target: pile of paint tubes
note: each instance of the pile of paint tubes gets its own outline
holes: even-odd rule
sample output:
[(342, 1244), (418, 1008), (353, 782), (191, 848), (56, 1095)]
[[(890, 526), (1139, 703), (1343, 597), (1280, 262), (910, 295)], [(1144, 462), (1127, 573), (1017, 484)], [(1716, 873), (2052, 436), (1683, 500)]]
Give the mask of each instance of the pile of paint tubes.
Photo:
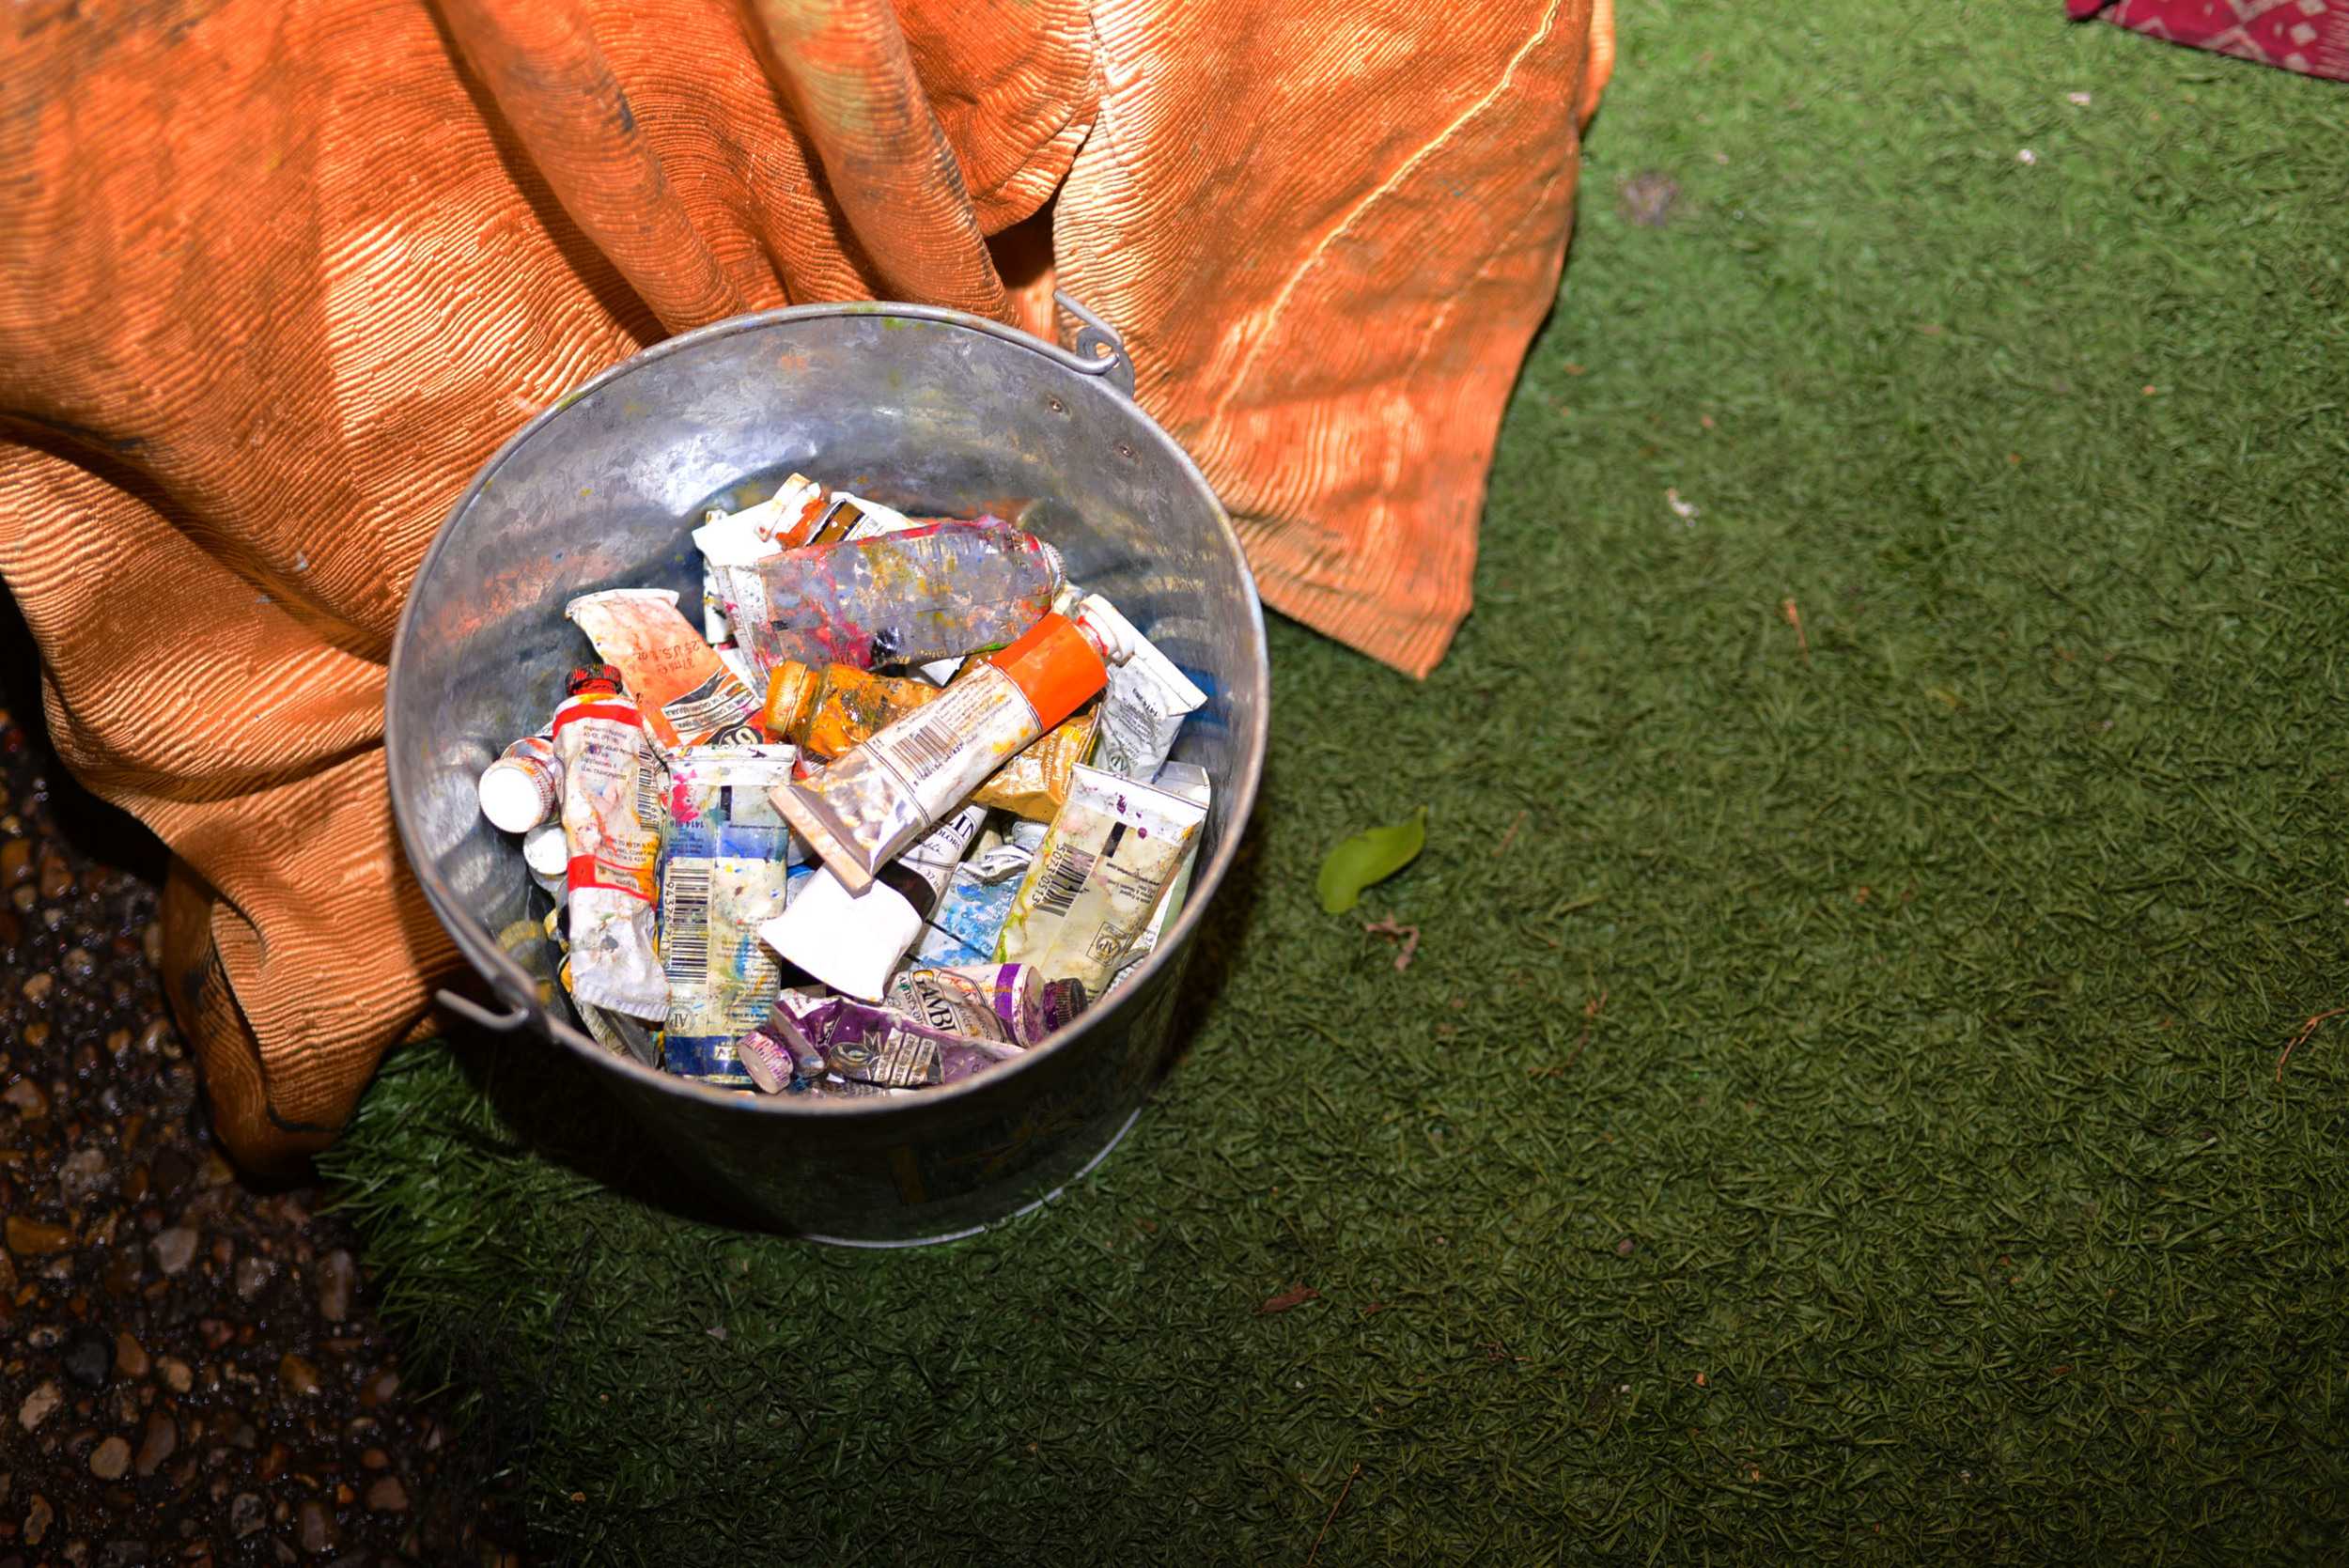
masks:
[(707, 564), (700, 631), (669, 590), (623, 587), (574, 598), (566, 611), (594, 646), (545, 728), (510, 745), (479, 783), (484, 815), (520, 838), (531, 877), (554, 901), (546, 921), (582, 1022), (604, 1048), (713, 1086), (777, 1094), (879, 1097), (957, 1082), (1032, 1050), (1135, 973), (1182, 905), (1210, 793), (1205, 770), (1168, 756), (1203, 691), (1110, 603), (1067, 582), (1059, 553), (1033, 534), (999, 520), (912, 519), (793, 474), (770, 499), (739, 512), (711, 511), (692, 536)]

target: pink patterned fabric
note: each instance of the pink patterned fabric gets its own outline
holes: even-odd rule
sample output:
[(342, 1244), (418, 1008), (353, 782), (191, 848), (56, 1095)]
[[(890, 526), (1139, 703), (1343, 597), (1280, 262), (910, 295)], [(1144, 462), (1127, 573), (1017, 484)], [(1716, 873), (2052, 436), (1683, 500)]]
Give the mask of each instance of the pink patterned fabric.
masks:
[(2290, 71), (2339, 80), (2349, 80), (2349, 0), (2067, 0), (2069, 14), (2075, 21), (2095, 17), (2160, 39), (2228, 54)]

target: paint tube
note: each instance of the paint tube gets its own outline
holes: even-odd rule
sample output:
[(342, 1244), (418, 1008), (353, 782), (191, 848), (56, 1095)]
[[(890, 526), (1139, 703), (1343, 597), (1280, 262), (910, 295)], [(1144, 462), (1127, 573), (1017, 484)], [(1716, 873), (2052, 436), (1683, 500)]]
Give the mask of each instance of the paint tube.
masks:
[(920, 841), (860, 892), (852, 893), (828, 867), (820, 869), (779, 916), (760, 926), (759, 937), (787, 960), (833, 989), (872, 1001), (883, 996), (890, 977), (922, 933), (986, 814), (981, 808), (966, 806)]
[(804, 543), (822, 510), (822, 487), (796, 472), (788, 476), (770, 500), (730, 514), (719, 508), (705, 513), (703, 525), (693, 531), (692, 539), (705, 559), (703, 598), (706, 639), (714, 645), (729, 641), (731, 631), (720, 575), (721, 567), (750, 565), (779, 551)]
[(1085, 995), (1081, 983), (1071, 980), (1041, 982), (1031, 966), (1016, 964), (988, 964), (942, 968), (915, 968), (894, 976), (884, 1000), (889, 1007), (940, 1031), (1021, 1048), (1034, 1047), (1084, 1010)]
[(477, 791), (483, 815), (496, 827), (509, 833), (526, 833), (559, 814), (563, 790), (563, 774), (552, 742), (550, 728), (514, 741), (480, 776)]
[(749, 1081), (734, 1049), (739, 1038), (766, 1020), (781, 984), (776, 957), (757, 937), (758, 927), (786, 908), (786, 833), (779, 828), (741, 827), (706, 818), (676, 826), (665, 838), (661, 866), (661, 953), (668, 988), (666, 1053), (671, 1070), (713, 1081)]
[(1100, 994), (1147, 923), (1204, 822), (1207, 809), (1195, 801), (1092, 768), (1081, 767), (1067, 803), (1054, 821), (1019, 889), (998, 942), (997, 959), (1034, 964), (1044, 978), (1080, 978), (1090, 994)]
[[(941, 690), (923, 680), (882, 675), (834, 662), (818, 671), (795, 660), (776, 666), (769, 677), (761, 722), (770, 733), (799, 744), (811, 757), (836, 760), (899, 718), (940, 698)], [(972, 794), (972, 802), (1043, 822), (1049, 822), (1066, 797), (1073, 767), (1086, 760), (1094, 743), (1098, 711), (1090, 709), (1068, 719), (1019, 752)]]
[(1207, 695), (1112, 606), (1097, 598), (1092, 613), (1111, 628), (1132, 651), (1131, 658), (1110, 673), (1102, 704), (1100, 737), (1094, 765), (1106, 771), (1146, 783), (1165, 761), (1187, 715), (1206, 704)]
[(754, 743), (765, 738), (756, 722), (759, 703), (677, 611), (677, 595), (672, 590), (620, 589), (582, 596), (567, 603), (565, 613), (586, 632), (603, 661), (618, 667), (624, 686), (641, 708), (646, 732), (666, 751), (708, 743)]
[(975, 521), (948, 521), (824, 547), (787, 550), (744, 566), (723, 566), (716, 570), (736, 638), (764, 670), (792, 659), (809, 664), (838, 661), (868, 669), (939, 660), (1003, 645), (1043, 615), (1064, 577), (1058, 553), (1033, 536), (988, 518)]
[(1043, 823), (1015, 821), (1005, 841), (985, 848), (955, 868), (954, 876), (924, 932), (915, 955), (917, 963), (937, 968), (991, 963), (1000, 933), (1028, 867), (1047, 831)]
[[(1138, 973), (1142, 966), (1185, 904), (1198, 849), (1196, 840), (1186, 849), (1179, 868), (1158, 903), (1149, 921), (1134, 941), (1109, 986), (1112, 992)], [(1169, 762), (1161, 766), (1152, 781), (1155, 786), (1206, 807), (1211, 800), (1211, 783), (1204, 768), (1182, 762)]]
[(799, 1011), (795, 1016), (778, 1008), (778, 1017), (787, 1017), (792, 1029), (820, 1048), (828, 1072), (843, 1079), (894, 1088), (925, 1087), (943, 1082), (943, 1053), (953, 1049), (998, 1062), (1020, 1054), (1020, 1048), (996, 1040), (961, 1035), (933, 1027), (892, 1009), (845, 998), (835, 998)]
[[(799, 754), (796, 747), (786, 744), (692, 746), (674, 754), (664, 799), (668, 817), (680, 827), (709, 821), (743, 828), (771, 829), (781, 834), (786, 826), (774, 807), (768, 792), (791, 779)], [(806, 858), (804, 846), (794, 838), (788, 842), (786, 859), (795, 864)]]
[(1066, 719), (1102, 687), (1110, 660), (1123, 657), (1123, 646), (1105, 638), (1081, 609), (1079, 620), (1048, 613), (1023, 635), (955, 682), (939, 699), (902, 717), (814, 775), (774, 792), (776, 807), (850, 892), (861, 891), (884, 864), (961, 805), (970, 793), (1020, 749)]
[(1041, 737), (1020, 750), (970, 796), (972, 802), (1040, 823), (1050, 823), (1068, 796), (1076, 767), (1085, 762), (1094, 748), (1100, 711), (1097, 706), (1065, 720)]
[(801, 746), (812, 757), (827, 761), (839, 757), (896, 719), (937, 699), (940, 689), (919, 679), (877, 675), (855, 666), (834, 662), (817, 667), (788, 660), (773, 667), (768, 677), (761, 721), (770, 733)]
[(552, 723), (553, 743), (566, 773), (563, 821), (569, 856), (568, 876), (572, 992), (580, 1001), (642, 1018), (662, 1018), (667, 1013), (667, 988), (657, 955), (654, 927), (655, 871), (660, 841), (638, 815), (637, 796), (646, 747), (638, 705), (618, 691), (619, 673), (607, 665), (575, 669)]

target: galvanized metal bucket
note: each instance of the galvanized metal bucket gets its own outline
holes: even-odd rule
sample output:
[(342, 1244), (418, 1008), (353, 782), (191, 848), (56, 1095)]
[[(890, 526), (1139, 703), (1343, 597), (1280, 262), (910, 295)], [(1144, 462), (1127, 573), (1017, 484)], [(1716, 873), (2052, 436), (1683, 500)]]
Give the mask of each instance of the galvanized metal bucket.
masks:
[[(394, 648), (386, 709), (391, 800), (402, 843), (432, 908), (506, 1012), (443, 992), (447, 1009), (490, 1030), (537, 1034), (583, 1059), (652, 1140), (744, 1219), (822, 1240), (876, 1247), (953, 1239), (1034, 1206), (1101, 1158), (1135, 1120), (1167, 1046), (1193, 933), (1230, 865), (1257, 788), (1266, 741), (1268, 675), (1260, 605), (1237, 536), (1195, 464), (1131, 399), (1133, 371), (1113, 334), (1063, 296), (1082, 329), (1074, 351), (961, 312), (899, 304), (818, 304), (735, 318), (662, 343), (595, 378), (527, 425), (484, 469), (438, 534), (415, 580)], [(697, 604), (701, 567), (689, 534), (707, 507), (752, 505), (794, 469), (918, 515), (1029, 512), (1030, 525), (1063, 551), (1073, 580), (1109, 597), (1210, 695), (1175, 751), (1208, 772), (1215, 795), (1187, 908), (1139, 974), (1045, 1048), (964, 1083), (910, 1097), (841, 1101), (760, 1096), (707, 1088), (607, 1053), (583, 1034), (561, 987), (517, 843), (480, 817), (474, 781), (502, 747), (542, 725), (587, 646), (561, 612), (572, 596), (607, 586), (669, 586)]]

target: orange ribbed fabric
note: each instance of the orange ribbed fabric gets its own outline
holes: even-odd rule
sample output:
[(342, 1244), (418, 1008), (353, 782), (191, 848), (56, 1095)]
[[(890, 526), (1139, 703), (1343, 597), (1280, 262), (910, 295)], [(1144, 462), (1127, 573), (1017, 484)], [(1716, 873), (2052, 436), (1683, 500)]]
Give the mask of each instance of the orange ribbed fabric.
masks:
[(655, 340), (738, 311), (827, 298), (914, 297), (1049, 329), (1055, 276), (1124, 331), (1148, 408), (1194, 452), (1240, 522), (1269, 603), (1415, 675), (1433, 667), (1468, 608), (1476, 517), (1502, 398), (1554, 287), (1566, 236), (1578, 124), (1612, 55), (1590, 0), (1488, 0), (1454, 8), (1377, 0), (21, 0), (0, 37), (0, 566), (43, 651), (51, 726), (77, 776), (152, 826), (177, 857), (165, 897), (167, 979), (233, 1152), (254, 1166), (281, 1166), (332, 1140), (388, 1042), (416, 1028), (454, 954), (410, 880), (390, 828), (380, 738), (385, 662), (400, 602), (428, 538), (473, 474), (518, 425), (582, 378)]

